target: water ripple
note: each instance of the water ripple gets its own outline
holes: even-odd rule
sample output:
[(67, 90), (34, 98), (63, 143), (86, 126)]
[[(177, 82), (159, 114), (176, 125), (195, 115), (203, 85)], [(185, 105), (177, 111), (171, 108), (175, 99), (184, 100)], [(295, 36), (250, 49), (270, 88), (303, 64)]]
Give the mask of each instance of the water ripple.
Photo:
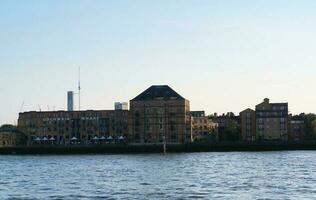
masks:
[(312, 151), (299, 151), (285, 152), (249, 152), (170, 154), (165, 156), (156, 154), (144, 155), (90, 155), (56, 156), (0, 156), (0, 199), (50, 199), (54, 200), (61, 199), (155, 199), (314, 199), (316, 194), (316, 169), (312, 166), (316, 166), (316, 154)]

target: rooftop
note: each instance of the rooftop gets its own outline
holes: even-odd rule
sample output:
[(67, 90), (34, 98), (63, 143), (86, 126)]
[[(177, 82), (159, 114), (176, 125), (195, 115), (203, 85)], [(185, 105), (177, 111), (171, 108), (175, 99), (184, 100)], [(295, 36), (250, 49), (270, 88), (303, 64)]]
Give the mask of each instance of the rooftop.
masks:
[(139, 95), (133, 99), (131, 100), (134, 101), (155, 100), (185, 100), (184, 98), (167, 85), (153, 85), (147, 89)]

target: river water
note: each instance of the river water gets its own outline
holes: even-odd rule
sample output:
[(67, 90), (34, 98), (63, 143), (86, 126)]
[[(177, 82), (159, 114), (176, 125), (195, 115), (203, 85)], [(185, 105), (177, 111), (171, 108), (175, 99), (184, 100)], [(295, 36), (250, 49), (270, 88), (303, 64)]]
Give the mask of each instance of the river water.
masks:
[(0, 156), (0, 199), (137, 199), (316, 199), (316, 151), (281, 151), (279, 152), (238, 152), (170, 154), (165, 156), (157, 154), (139, 155), (78, 155), (56, 156)]

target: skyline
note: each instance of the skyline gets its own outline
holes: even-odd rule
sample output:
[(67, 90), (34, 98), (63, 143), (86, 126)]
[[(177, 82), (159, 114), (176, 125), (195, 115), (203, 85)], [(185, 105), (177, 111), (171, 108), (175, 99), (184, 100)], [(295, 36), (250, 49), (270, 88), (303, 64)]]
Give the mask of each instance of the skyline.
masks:
[(315, 2), (311, 1), (197, 1), (150, 1), (93, 1), (93, 5), (88, 1), (33, 1), (23, 2), (1, 1), (0, 6), (0, 26), (3, 31), (0, 32), (0, 83), (1, 98), (0, 111), (0, 125), (16, 121), (23, 101), (24, 106), (22, 111), (39, 110), (38, 105), (45, 111), (49, 105), (50, 110), (66, 110), (67, 91), (72, 90), (76, 92), (79, 66), (81, 67), (81, 109), (113, 109), (115, 101), (129, 101), (142, 91), (152, 85), (168, 85), (191, 102), (191, 110), (205, 110), (207, 114), (232, 112), (236, 114), (247, 108), (252, 108), (266, 97), (270, 98), (272, 102), (288, 102), (291, 113), (298, 114), (302, 112), (316, 112), (316, 97), (311, 88), (316, 82), (314, 77), (316, 59), (313, 53), (316, 49)]

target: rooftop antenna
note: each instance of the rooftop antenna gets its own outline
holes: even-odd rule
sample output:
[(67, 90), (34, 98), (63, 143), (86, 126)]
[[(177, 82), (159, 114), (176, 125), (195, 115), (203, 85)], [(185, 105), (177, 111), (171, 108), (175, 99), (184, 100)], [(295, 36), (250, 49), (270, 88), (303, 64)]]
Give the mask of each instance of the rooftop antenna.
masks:
[(79, 107), (78, 105), (79, 108), (79, 112), (81, 108), (81, 101), (80, 97), (81, 99), (80, 93), (81, 89), (80, 80), (80, 66), (79, 68), (79, 74), (77, 75), (79, 75), (78, 79), (79, 77), (78, 82), (78, 89), (79, 103)]

